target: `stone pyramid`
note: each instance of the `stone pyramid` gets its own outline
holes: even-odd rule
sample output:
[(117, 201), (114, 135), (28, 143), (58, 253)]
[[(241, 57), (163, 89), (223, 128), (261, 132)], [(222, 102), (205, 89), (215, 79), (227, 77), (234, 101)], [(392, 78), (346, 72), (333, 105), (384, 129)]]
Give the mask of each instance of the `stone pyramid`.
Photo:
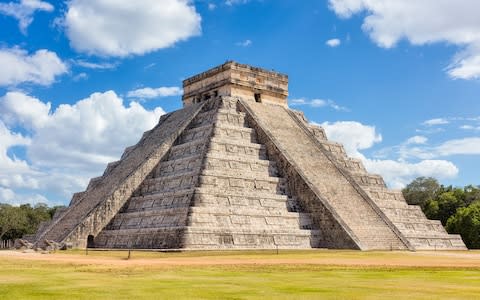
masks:
[(233, 62), (229, 62), (184, 81), (183, 109), (162, 116), (157, 126), (144, 134), (137, 144), (127, 148), (119, 161), (110, 163), (102, 176), (92, 179), (85, 192), (75, 193), (69, 206), (56, 214), (50, 223), (43, 224), (36, 234), (30, 238), (35, 247), (44, 247), (53, 242), (68, 244), (75, 247), (158, 249), (205, 249), (332, 248), (374, 250), (466, 249), (459, 235), (448, 235), (440, 222), (426, 219), (420, 208), (406, 203), (400, 191), (389, 190), (380, 176), (369, 174), (359, 160), (347, 157), (341, 144), (328, 141), (322, 128), (310, 125), (301, 113), (287, 108), (288, 77), (278, 73)]

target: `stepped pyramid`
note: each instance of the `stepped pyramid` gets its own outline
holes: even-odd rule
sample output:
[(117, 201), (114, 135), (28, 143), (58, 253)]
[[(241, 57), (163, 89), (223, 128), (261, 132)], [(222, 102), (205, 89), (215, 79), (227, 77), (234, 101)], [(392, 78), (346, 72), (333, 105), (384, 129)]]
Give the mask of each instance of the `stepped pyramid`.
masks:
[(380, 176), (369, 174), (359, 160), (348, 157), (340, 144), (328, 141), (323, 129), (309, 124), (302, 113), (287, 108), (288, 77), (282, 74), (232, 62), (228, 62), (184, 81), (183, 109), (162, 116), (157, 126), (144, 134), (137, 144), (127, 148), (119, 161), (110, 163), (102, 176), (92, 179), (84, 192), (74, 194), (70, 205), (56, 214), (51, 222), (43, 224), (36, 234), (29, 239), (37, 247), (44, 247), (52, 242), (67, 243), (75, 247), (159, 249), (258, 249), (278, 248), (293, 249), (318, 248), (335, 248), (369, 250), (467, 249), (459, 236), (447, 234), (440, 222), (426, 219), (420, 208), (406, 203), (400, 191), (389, 190)]

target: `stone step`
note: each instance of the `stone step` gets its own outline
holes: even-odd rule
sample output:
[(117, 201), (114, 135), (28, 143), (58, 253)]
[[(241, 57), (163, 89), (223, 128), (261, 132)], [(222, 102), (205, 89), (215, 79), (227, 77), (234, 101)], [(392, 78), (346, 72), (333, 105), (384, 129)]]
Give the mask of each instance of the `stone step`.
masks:
[(76, 205), (77, 203), (81, 201), (86, 194), (88, 192), (84, 191), (82, 192), (80, 192), (74, 193), (70, 202), (69, 207)]
[(377, 205), (379, 207), (382, 209), (387, 209), (385, 210), (394, 209), (408, 209), (409, 205), (405, 202), (398, 201), (394, 200), (389, 200), (383, 201), (385, 200), (372, 199)]
[(121, 161), (122, 160), (117, 160), (119, 161), (116, 161), (108, 163), (107, 167), (104, 172), (103, 175), (103, 177), (105, 177), (111, 173), (115, 167), (119, 165)]
[(148, 228), (161, 228), (168, 227), (185, 226), (187, 221), (188, 207), (184, 207), (182, 208), (177, 208), (157, 210), (152, 210), (139, 212), (125, 213), (118, 214), (109, 224), (107, 227), (108, 230), (135, 229)]
[(298, 220), (300, 218), (310, 218), (310, 215), (305, 213), (292, 212), (288, 212), (285, 208), (281, 209), (277, 207), (247, 206), (225, 206), (199, 207), (191, 206), (188, 212), (192, 215), (197, 215), (195, 214), (203, 215), (228, 216), (257, 217), (281, 217)]
[(266, 169), (255, 171), (239, 169), (227, 169), (217, 168), (213, 169), (209, 168), (205, 168), (201, 173), (203, 175), (216, 176), (221, 177), (225, 177), (240, 178), (258, 180), (264, 181), (265, 180), (269, 180), (269, 178), (280, 178), (277, 176), (272, 176), (277, 174), (271, 173), (270, 174), (268, 169)]
[(175, 226), (177, 227), (156, 228), (134, 229), (112, 230), (103, 230), (95, 239), (95, 246), (99, 248), (106, 248), (113, 249), (111, 248), (128, 249), (170, 249), (172, 248), (177, 249), (182, 247), (183, 232), (185, 231), (185, 226)]
[(153, 171), (152, 176), (157, 177), (165, 176), (180, 172), (191, 171), (197, 170), (201, 167), (202, 163), (203, 155), (201, 154), (196, 154), (186, 157), (181, 157), (181, 158), (164, 161), (159, 164), (157, 168)]
[(399, 190), (393, 190), (389, 189), (384, 186), (367, 186), (369, 187), (364, 187), (364, 190), (369, 193), (369, 194), (373, 200), (377, 200), (377, 199), (385, 201), (394, 201), (406, 203), (406, 202), (401, 191)]
[(172, 160), (189, 157), (203, 153), (207, 147), (208, 141), (208, 139), (199, 139), (185, 143), (173, 146), (171, 149), (167, 160)]
[(100, 183), (104, 178), (103, 176), (99, 176), (97, 177), (91, 178), (86, 189), (86, 191), (90, 190), (94, 188), (100, 184)]
[(126, 147), (122, 155), (121, 154), (121, 159), (123, 159), (131, 153), (136, 146), (137, 145), (131, 145), (133, 146)]
[(230, 192), (256, 191), (272, 192), (275, 193), (284, 194), (286, 190), (286, 183), (283, 178), (273, 177), (265, 177), (261, 179), (254, 179), (241, 177), (227, 176), (222, 177), (217, 175), (200, 175), (199, 183), (206, 189), (222, 194), (229, 190)]
[(200, 126), (191, 128), (184, 131), (181, 135), (179, 139), (180, 144), (181, 143), (185, 143), (196, 140), (201, 139), (206, 139), (210, 137), (213, 131), (213, 124), (207, 124)]
[(243, 142), (244, 141), (227, 140), (222, 138), (214, 137), (210, 140), (209, 152), (218, 153), (222, 153), (228, 155), (238, 155), (256, 158), (263, 159), (267, 159), (266, 150), (265, 146), (259, 144)]
[(319, 140), (319, 142), (323, 145), (325, 149), (336, 156), (337, 156), (340, 158), (347, 158), (347, 155), (345, 150), (342, 144), (336, 142), (325, 140)]
[(327, 137), (325, 131), (322, 127), (319, 126), (306, 123), (307, 124), (305, 124), (313, 135), (320, 141), (327, 141)]
[(352, 176), (354, 178), (356, 182), (362, 186), (387, 187), (383, 179), (380, 175), (373, 174), (369, 174), (361, 175), (353, 173)]
[(380, 208), (387, 216), (392, 217), (399, 217), (416, 218), (425, 219), (425, 216), (419, 206), (408, 206), (408, 205), (405, 207), (398, 208), (394, 208), (380, 207)]
[(279, 229), (271, 231), (249, 230), (237, 231), (233, 229), (211, 228), (192, 227), (178, 226), (179, 227), (161, 228), (129, 229), (119, 230), (105, 230), (101, 232), (99, 236), (95, 238), (95, 242), (98, 247), (109, 248), (142, 249), (177, 249), (181, 247), (185, 249), (193, 249), (197, 248), (210, 249), (229, 249), (233, 248), (242, 249), (272, 249), (279, 248), (283, 249), (294, 248), (302, 248), (307, 249), (315, 245), (320, 233), (314, 230), (303, 230), (287, 231)]
[(158, 192), (149, 194), (139, 195), (131, 198), (128, 202), (126, 208), (126, 212), (140, 211), (146, 209), (159, 208), (182, 207), (190, 205), (195, 189), (192, 188), (188, 189), (178, 190), (171, 192)]
[(243, 127), (247, 125), (245, 115), (245, 113), (227, 111), (223, 110), (219, 110), (214, 119), (217, 124), (230, 124), (236, 126), (241, 126)]
[(353, 158), (347, 157), (343, 157), (345, 158), (338, 158), (337, 161), (340, 165), (353, 174), (364, 175), (368, 174), (368, 173), (360, 159)]
[(213, 131), (215, 137), (231, 140), (237, 140), (247, 142), (256, 143), (258, 142), (254, 130), (250, 128), (244, 127), (227, 125), (223, 124), (219, 124), (217, 123)]
[(156, 178), (150, 178), (145, 180), (142, 184), (140, 188), (138, 189), (140, 193), (144, 193), (165, 192), (173, 191), (177, 189), (184, 189), (191, 188), (197, 185), (199, 176), (200, 169), (192, 171), (179, 172), (171, 175), (169, 175)]
[(198, 127), (196, 126), (201, 126), (209, 124), (213, 124), (215, 120), (215, 115), (217, 114), (217, 110), (213, 109), (208, 111), (200, 112), (193, 121), (192, 120), (191, 126)]
[(414, 222), (416, 223), (407, 222), (395, 222), (395, 226), (403, 233), (405, 234), (410, 233), (421, 233), (426, 232), (446, 234), (446, 230), (444, 228), (441, 224), (442, 223), (435, 222), (433, 221), (435, 220), (429, 220), (434, 222)]
[(248, 206), (253, 207), (262, 207), (266, 209), (275, 208), (292, 209), (296, 206), (296, 201), (288, 196), (264, 191), (241, 191), (225, 190), (225, 193), (220, 193), (212, 189), (200, 188), (196, 188), (192, 201), (194, 206), (204, 206), (208, 207), (213, 206), (238, 207), (244, 207)]
[[(253, 165), (253, 164), (268, 167), (276, 167), (277, 165), (275, 161), (271, 161), (267, 159), (262, 159), (255, 157), (240, 155), (233, 155), (228, 153), (214, 152), (207, 152), (205, 155), (205, 159), (227, 161), (240, 162), (244, 162)], [(254, 169), (256, 168), (251, 168)]]
[(239, 156), (231, 156), (231, 160), (228, 155), (216, 155), (213, 153), (207, 156), (204, 163), (204, 167), (206, 170), (243, 172), (258, 173), (268, 174), (274, 177), (278, 177), (278, 171), (275, 163), (267, 160), (251, 159), (253, 158), (245, 159), (241, 159), (245, 157)]
[(416, 250), (467, 250), (460, 236), (454, 235), (449, 235), (445, 237), (422, 238), (420, 237), (410, 237), (409, 240)]
[(431, 220), (424, 218), (423, 219), (417, 218), (391, 218), (392, 222), (398, 227), (405, 228), (413, 228), (416, 230), (436, 230), (445, 231), (443, 226), (440, 221), (436, 220)]

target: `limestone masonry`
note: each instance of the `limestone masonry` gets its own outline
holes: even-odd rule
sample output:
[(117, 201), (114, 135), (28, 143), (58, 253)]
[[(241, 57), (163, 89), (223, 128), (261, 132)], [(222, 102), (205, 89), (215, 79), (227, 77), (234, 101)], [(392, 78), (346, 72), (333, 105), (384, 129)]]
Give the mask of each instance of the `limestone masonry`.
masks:
[(389, 190), (380, 176), (369, 174), (359, 160), (347, 157), (341, 144), (328, 141), (322, 128), (310, 125), (301, 112), (287, 109), (288, 77), (282, 74), (232, 62), (228, 62), (184, 81), (183, 109), (162, 116), (157, 126), (146, 132), (137, 144), (127, 148), (119, 161), (110, 163), (102, 176), (91, 179), (86, 191), (74, 194), (69, 206), (56, 214), (51, 222), (43, 224), (36, 234), (27, 238), (37, 249), (61, 244), (77, 247), (160, 249), (195, 249), (342, 248), (366, 250), (379, 249), (383, 250), (466, 249), (459, 235), (448, 235), (439, 221), (428, 220), (418, 206), (407, 205), (400, 191)]

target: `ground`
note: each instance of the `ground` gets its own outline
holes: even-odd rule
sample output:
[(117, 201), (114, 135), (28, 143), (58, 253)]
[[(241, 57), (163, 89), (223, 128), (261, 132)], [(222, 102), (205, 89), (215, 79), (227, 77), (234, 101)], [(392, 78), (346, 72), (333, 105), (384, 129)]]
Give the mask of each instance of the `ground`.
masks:
[(167, 299), (376, 299), (394, 298), (403, 299), (473, 299), (480, 296), (480, 251), (439, 252), (371, 252), (322, 250), (302, 251), (272, 251), (190, 252), (169, 253), (132, 251), (128, 260), (128, 252), (122, 251), (107, 252), (91, 251), (70, 251), (47, 254), (12, 251), (0, 251), (0, 298), (5, 299)]

